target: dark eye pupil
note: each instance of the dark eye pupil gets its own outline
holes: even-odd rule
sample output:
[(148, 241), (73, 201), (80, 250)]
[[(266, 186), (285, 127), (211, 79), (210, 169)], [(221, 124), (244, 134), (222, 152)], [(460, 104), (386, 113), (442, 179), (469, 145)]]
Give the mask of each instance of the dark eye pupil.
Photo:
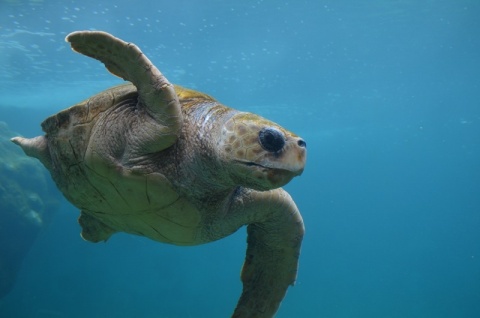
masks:
[(283, 134), (279, 131), (275, 129), (271, 128), (263, 128), (259, 133), (259, 137), (260, 143), (265, 150), (272, 152), (277, 152), (281, 150), (284, 146), (285, 142)]

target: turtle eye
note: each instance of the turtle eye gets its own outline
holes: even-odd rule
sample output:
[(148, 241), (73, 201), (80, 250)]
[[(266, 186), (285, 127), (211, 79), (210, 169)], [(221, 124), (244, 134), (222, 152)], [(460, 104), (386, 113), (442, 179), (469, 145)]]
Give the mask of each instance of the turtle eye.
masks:
[(263, 128), (259, 133), (259, 140), (262, 147), (266, 150), (270, 152), (277, 152), (281, 150), (284, 146), (285, 144), (285, 139), (282, 133), (276, 129), (268, 127), (267, 128)]

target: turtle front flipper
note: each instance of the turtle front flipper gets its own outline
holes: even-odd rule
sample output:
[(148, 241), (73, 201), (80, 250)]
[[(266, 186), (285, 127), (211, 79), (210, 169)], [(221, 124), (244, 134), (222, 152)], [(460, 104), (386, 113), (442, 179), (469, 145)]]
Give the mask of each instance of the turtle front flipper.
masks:
[(254, 198), (252, 206), (247, 208), (246, 212), (251, 222), (248, 226), (248, 244), (245, 261), (243, 267), (241, 277), (243, 284), (242, 294), (232, 317), (237, 318), (250, 318), (254, 317), (261, 318), (273, 317), (277, 311), (284, 297), (289, 286), (293, 285), (296, 279), (301, 244), (304, 233), (304, 227), (302, 218), (294, 202), (286, 191), (280, 189), (252, 193)]
[[(139, 150), (140, 154), (160, 151), (170, 146), (175, 142), (183, 122), (183, 118), (179, 101), (173, 85), (164, 76), (141, 51), (135, 44), (128, 43), (105, 32), (97, 31), (78, 31), (70, 34), (66, 37), (66, 41), (70, 43), (74, 51), (101, 61), (111, 73), (133, 83), (136, 87), (138, 92), (138, 116), (143, 117), (144, 120), (134, 123), (140, 125), (132, 125), (130, 136), (135, 136), (135, 142), (142, 141), (141, 145), (136, 146)], [(152, 118), (154, 122), (150, 123)]]

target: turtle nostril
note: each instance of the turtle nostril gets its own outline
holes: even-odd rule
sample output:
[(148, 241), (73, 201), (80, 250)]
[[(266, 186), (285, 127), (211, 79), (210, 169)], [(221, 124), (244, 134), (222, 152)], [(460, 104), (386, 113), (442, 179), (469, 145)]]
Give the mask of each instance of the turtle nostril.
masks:
[(297, 142), (298, 146), (303, 147), (301, 148), (306, 148), (306, 143), (303, 139), (299, 139)]

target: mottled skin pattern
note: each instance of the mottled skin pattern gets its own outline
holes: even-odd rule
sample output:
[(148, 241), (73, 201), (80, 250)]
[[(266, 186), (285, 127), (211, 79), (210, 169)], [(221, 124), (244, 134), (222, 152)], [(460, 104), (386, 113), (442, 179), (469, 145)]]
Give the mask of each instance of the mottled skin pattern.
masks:
[(105, 91), (85, 101), (48, 118), (41, 124), (46, 135), (30, 139), (16, 137), (11, 140), (21, 146), (26, 154), (37, 158), (44, 164), (67, 199), (81, 210), (79, 222), (82, 227), (82, 238), (92, 242), (106, 241), (112, 234), (120, 231), (145, 236), (157, 241), (180, 245), (194, 245), (210, 242), (228, 236), (244, 225), (248, 226), (248, 246), (242, 272), (243, 291), (232, 317), (272, 317), (276, 313), (289, 285), (293, 285), (296, 278), (300, 247), (304, 232), (303, 221), (293, 200), (281, 187), (303, 171), (306, 158), (305, 141), (274, 123), (253, 114), (241, 112), (221, 105), (208, 95), (171, 85), (135, 45), (123, 41), (103, 32), (84, 31), (70, 34), (67, 39), (75, 51), (102, 61), (110, 72), (131, 82)]

